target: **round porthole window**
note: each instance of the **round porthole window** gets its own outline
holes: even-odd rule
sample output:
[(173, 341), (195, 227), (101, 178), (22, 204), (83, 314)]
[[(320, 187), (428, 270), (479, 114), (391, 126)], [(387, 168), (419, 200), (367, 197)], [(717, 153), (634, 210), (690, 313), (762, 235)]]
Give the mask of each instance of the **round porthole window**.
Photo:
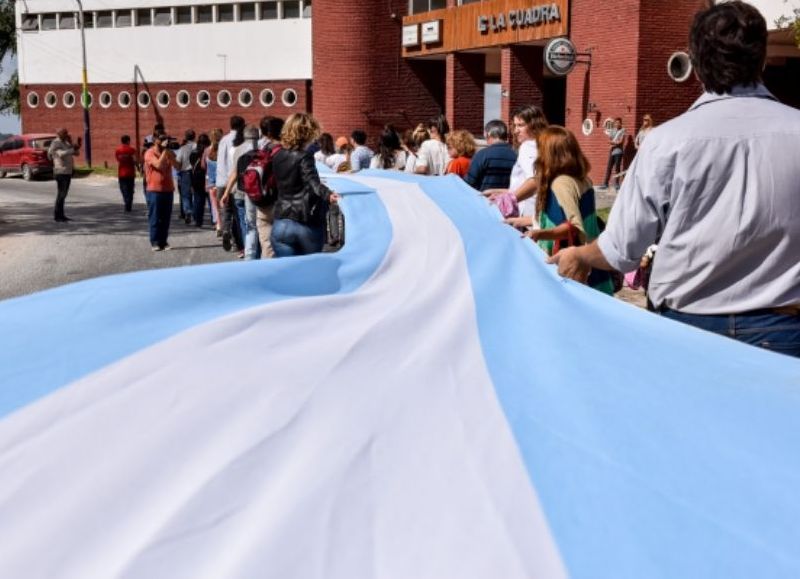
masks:
[(176, 101), (179, 107), (183, 108), (187, 107), (190, 103), (190, 95), (188, 91), (184, 90), (180, 90), (176, 95)]
[(126, 91), (121, 91), (118, 96), (118, 103), (121, 108), (128, 108), (131, 104), (132, 98), (130, 93)]
[(38, 93), (34, 92), (29, 92), (27, 96), (27, 103), (30, 108), (37, 108), (39, 105), (39, 98)]
[(68, 91), (69, 92), (65, 92), (62, 98), (63, 105), (67, 108), (73, 108), (76, 103), (76, 97), (72, 92)]
[(217, 95), (217, 102), (222, 108), (227, 107), (231, 104), (232, 98), (230, 92), (227, 90), (220, 90)]
[(289, 107), (293, 107), (297, 102), (297, 92), (293, 89), (285, 89), (282, 94), (282, 101), (285, 106)]
[(275, 100), (274, 92), (270, 89), (263, 89), (260, 94), (259, 99), (263, 107), (269, 107), (273, 105)]
[(151, 103), (151, 99), (149, 93), (145, 91), (140, 91), (137, 97), (137, 103), (140, 108), (147, 108)]
[(110, 92), (104, 91), (99, 94), (99, 102), (102, 108), (109, 108), (113, 102), (113, 98)]
[(243, 107), (250, 107), (253, 102), (253, 95), (251, 91), (247, 89), (241, 89), (238, 94), (238, 103)]
[(157, 92), (156, 99), (157, 103), (160, 108), (168, 108), (170, 101), (170, 96), (168, 92), (164, 90)]
[[(56, 94), (53, 92), (46, 92), (44, 99), (45, 105), (49, 108), (54, 108), (57, 104), (58, 100)], [(66, 105), (66, 99), (65, 101), (65, 107)]]
[(211, 102), (211, 98), (210, 93), (206, 90), (199, 90), (196, 98), (198, 106), (205, 108), (209, 106)]
[[(85, 95), (86, 100), (85, 105), (86, 108), (91, 108), (93, 104), (93, 97), (92, 93), (88, 92)], [(81, 105), (83, 108), (84, 104), (84, 95), (82, 92), (81, 94)]]

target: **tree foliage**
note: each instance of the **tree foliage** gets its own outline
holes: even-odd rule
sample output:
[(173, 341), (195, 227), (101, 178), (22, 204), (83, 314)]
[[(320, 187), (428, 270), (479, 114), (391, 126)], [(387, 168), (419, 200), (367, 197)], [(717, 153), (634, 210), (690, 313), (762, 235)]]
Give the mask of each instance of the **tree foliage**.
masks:
[[(16, 56), (16, 40), (15, 0), (0, 0), (0, 64), (8, 56)], [(6, 113), (19, 114), (19, 91), (18, 76), (16, 70), (4, 85), (0, 86), (0, 113)]]
[(785, 28), (792, 29), (794, 34), (794, 40), (798, 47), (800, 47), (800, 8), (793, 8), (793, 16), (781, 16), (776, 22), (777, 28)]

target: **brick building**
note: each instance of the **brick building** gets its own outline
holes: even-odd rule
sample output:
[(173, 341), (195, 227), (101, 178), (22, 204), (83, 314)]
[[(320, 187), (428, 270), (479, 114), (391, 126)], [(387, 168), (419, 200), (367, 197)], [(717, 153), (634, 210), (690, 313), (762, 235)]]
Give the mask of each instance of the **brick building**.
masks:
[[(323, 0), (312, 0), (276, 0), (253, 2), (222, 0), (134, 0), (111, 10), (105, 0), (84, 0), (93, 163), (110, 162), (120, 134), (129, 133), (139, 143), (159, 120), (177, 137), (189, 126), (201, 131), (227, 126), (230, 115), (238, 113), (253, 123), (266, 113), (284, 116), (299, 110), (311, 110), (334, 136), (362, 127), (374, 138), (386, 122), (404, 129), (443, 111), (453, 126), (479, 133), (486, 118), (509, 118), (511, 111), (527, 102), (542, 106), (551, 122), (564, 124), (577, 134), (593, 165), (595, 179), (605, 167), (608, 143), (603, 127), (607, 120), (620, 115), (632, 135), (644, 113), (651, 113), (659, 123), (681, 113), (701, 91), (693, 76), (680, 83), (668, 74), (667, 64), (672, 54), (686, 49), (689, 23), (703, 0), (619, 0), (612, 3), (590, 0), (394, 0), (346, 2)], [(30, 0), (17, 3), (19, 62), (23, 131), (43, 133), (65, 125), (75, 134), (82, 134), (80, 34), (74, 0)], [(782, 101), (800, 107), (800, 53), (786, 31), (771, 31), (770, 57), (765, 75), (766, 84)], [(567, 76), (554, 75), (545, 64), (544, 47), (551, 39), (569, 37), (578, 53), (578, 62)], [(771, 24), (792, 5), (762, 0), (753, 0)]]

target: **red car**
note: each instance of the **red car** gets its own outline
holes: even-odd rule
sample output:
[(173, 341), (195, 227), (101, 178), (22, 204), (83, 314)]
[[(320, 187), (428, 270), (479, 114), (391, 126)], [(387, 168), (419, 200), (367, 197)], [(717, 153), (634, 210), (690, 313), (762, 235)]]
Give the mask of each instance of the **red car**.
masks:
[(45, 175), (50, 176), (53, 172), (53, 165), (46, 155), (52, 141), (57, 136), (53, 134), (26, 134), (13, 136), (6, 139), (0, 144), (0, 178), (4, 177), (9, 173), (21, 173), (24, 179), (29, 181), (35, 177)]

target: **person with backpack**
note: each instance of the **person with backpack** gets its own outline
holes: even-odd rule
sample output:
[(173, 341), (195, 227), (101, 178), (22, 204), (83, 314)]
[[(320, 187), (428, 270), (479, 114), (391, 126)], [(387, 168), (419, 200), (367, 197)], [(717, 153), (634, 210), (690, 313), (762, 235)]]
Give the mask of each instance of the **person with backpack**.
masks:
[(191, 152), (189, 160), (191, 167), (190, 177), (193, 200), (193, 213), (194, 223), (197, 228), (201, 228), (203, 224), (208, 195), (206, 189), (206, 166), (204, 161), (205, 153), (211, 142), (209, 136), (205, 133), (201, 133), (197, 139), (197, 144), (195, 150)]
[(233, 143), (232, 159), (231, 168), (221, 201), (223, 206), (227, 205), (232, 196), (238, 218), (244, 247), (243, 251), (238, 257), (250, 260), (259, 258), (259, 248), (257, 231), (255, 221), (254, 207), (252, 216), (248, 216), (248, 197), (243, 187), (241, 180), (252, 158), (249, 154), (258, 150), (259, 129), (251, 124), (244, 128), (242, 140), (236, 139)]
[(295, 113), (288, 118), (281, 133), (281, 149), (275, 154), (272, 165), (277, 191), (271, 240), (276, 256), (281, 257), (321, 252), (324, 242), (326, 213), (329, 203), (338, 203), (339, 196), (320, 181), (313, 156), (305, 147), (317, 138), (321, 132), (319, 122), (309, 113)]
[[(268, 160), (269, 166), (262, 178), (262, 188), (272, 188), (270, 195), (275, 195), (274, 173), (272, 169), (272, 158), (280, 148), (280, 135), (285, 122), (277, 117), (267, 115), (260, 120), (260, 128), (262, 137), (259, 143), (260, 150), (269, 156)], [(256, 213), (256, 228), (258, 232), (258, 239), (261, 250), (261, 259), (275, 258), (275, 254), (271, 241), (273, 221), (274, 198), (261, 203), (254, 202)]]

